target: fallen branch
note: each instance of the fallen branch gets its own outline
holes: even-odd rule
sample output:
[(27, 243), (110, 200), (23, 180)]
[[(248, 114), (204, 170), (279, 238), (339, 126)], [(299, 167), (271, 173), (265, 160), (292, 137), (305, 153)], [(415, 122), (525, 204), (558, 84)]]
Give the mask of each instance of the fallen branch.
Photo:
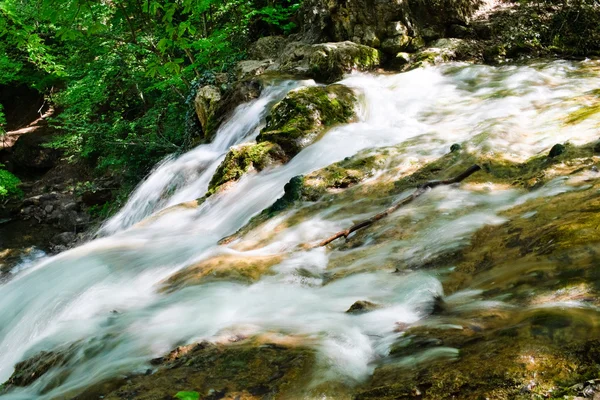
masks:
[(317, 247), (322, 247), (341, 237), (347, 238), (352, 233), (358, 230), (369, 226), (394, 212), (401, 207), (410, 203), (430, 189), (442, 185), (448, 185), (460, 182), (481, 169), (481, 167), (477, 165), (473, 165), (461, 174), (453, 178), (439, 181), (430, 181), (420, 186), (409, 196), (397, 202), (382, 212), (377, 214), (370, 218), (362, 221), (345, 230), (339, 232), (319, 243)]

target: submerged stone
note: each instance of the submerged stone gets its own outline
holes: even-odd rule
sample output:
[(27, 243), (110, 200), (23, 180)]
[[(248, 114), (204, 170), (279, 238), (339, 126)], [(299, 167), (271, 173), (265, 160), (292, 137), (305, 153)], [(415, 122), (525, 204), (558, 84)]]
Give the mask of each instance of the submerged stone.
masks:
[(360, 314), (375, 310), (382, 307), (381, 306), (381, 305), (368, 301), (364, 300), (359, 300), (352, 304), (348, 310), (347, 309), (346, 313), (353, 314)]
[(551, 159), (552, 158), (556, 157), (564, 153), (566, 149), (565, 145), (561, 144), (555, 144), (551, 149), (548, 155)]

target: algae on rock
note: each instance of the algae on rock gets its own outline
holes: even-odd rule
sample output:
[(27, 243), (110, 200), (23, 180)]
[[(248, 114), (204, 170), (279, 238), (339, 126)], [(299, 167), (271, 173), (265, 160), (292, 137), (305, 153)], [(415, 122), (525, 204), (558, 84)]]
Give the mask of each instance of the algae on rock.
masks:
[(265, 127), (257, 138), (258, 142), (268, 141), (279, 144), (290, 158), (294, 156), (303, 148), (318, 140), (325, 130), (333, 125), (350, 122), (355, 115), (355, 108), (356, 96), (350, 88), (342, 85), (335, 84), (323, 87), (319, 86), (302, 88), (291, 92), (281, 101), (272, 108)]
[(236, 147), (232, 147), (210, 181), (209, 185), (208, 196), (214, 193), (221, 187), (227, 183), (239, 180), (245, 174), (252, 169), (260, 171), (271, 165), (286, 161), (287, 157), (279, 145), (271, 142), (244, 144)]

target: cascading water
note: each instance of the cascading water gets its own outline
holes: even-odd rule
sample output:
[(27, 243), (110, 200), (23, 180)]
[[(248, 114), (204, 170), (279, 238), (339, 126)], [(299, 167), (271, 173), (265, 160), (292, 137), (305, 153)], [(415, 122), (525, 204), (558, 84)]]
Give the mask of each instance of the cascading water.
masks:
[(231, 116), (217, 132), (213, 141), (205, 145), (200, 145), (193, 150), (176, 158), (171, 156), (159, 163), (152, 173), (136, 189), (127, 203), (117, 214), (104, 224), (99, 232), (104, 235), (111, 234), (135, 224), (151, 214), (164, 208), (200, 197), (206, 192), (210, 179), (227, 151), (230, 147), (255, 138), (258, 134), (269, 105), (281, 98), (290, 90), (299, 86), (314, 85), (313, 81), (285, 81), (265, 89), (260, 98), (238, 107)]
[[(407, 170), (412, 163), (442, 156), (452, 143), (459, 142), (478, 150), (521, 161), (565, 139), (584, 144), (597, 136), (593, 124), (563, 125), (564, 116), (578, 106), (568, 100), (583, 95), (591, 88), (600, 87), (599, 77), (577, 72), (586, 65), (556, 62), (529, 66), (495, 67), (454, 65), (416, 70), (393, 76), (353, 75), (342, 82), (362, 94), (358, 122), (331, 129), (321, 140), (303, 150), (286, 165), (244, 177), (229, 190), (213, 196), (196, 209), (176, 209), (140, 226), (131, 225), (166, 207), (201, 196), (224, 151), (231, 145), (254, 138), (268, 110), (268, 105), (302, 83), (289, 82), (269, 89), (260, 99), (238, 108), (211, 144), (200, 147), (176, 159), (165, 160), (137, 190), (123, 210), (103, 227), (104, 237), (25, 269), (0, 288), (0, 382), (10, 377), (15, 363), (37, 352), (72, 345), (78, 349), (68, 365), (51, 371), (28, 387), (10, 392), (5, 398), (56, 398), (124, 372), (144, 371), (146, 362), (180, 344), (204, 339), (213, 341), (227, 330), (253, 333), (282, 331), (311, 338), (328, 372), (321, 379), (355, 382), (365, 378), (372, 370), (371, 361), (386, 354), (397, 335), (396, 323), (412, 323), (429, 314), (435, 297), (443, 293), (439, 277), (419, 271), (392, 278), (387, 271), (364, 272), (346, 276), (326, 285), (322, 278), (331, 257), (323, 248), (296, 251), (274, 268), (275, 274), (249, 285), (232, 282), (209, 283), (171, 292), (158, 291), (165, 278), (191, 264), (217, 254), (245, 255), (243, 251), (216, 243), (236, 230), (282, 195), (284, 186), (292, 177), (319, 169), (364, 149), (401, 144)], [(473, 232), (484, 225), (501, 223), (500, 211), (531, 196), (510, 188), (490, 193), (447, 187), (437, 189), (425, 200), (399, 212), (435, 218), (428, 228), (403, 244), (412, 254), (465, 244)], [(327, 210), (277, 234), (269, 244), (247, 255), (269, 255), (287, 252), (301, 244), (324, 238), (346, 225), (348, 220), (336, 219)], [(386, 306), (365, 315), (351, 316), (343, 312), (352, 302), (365, 297)], [(540, 197), (567, 190), (562, 181), (534, 194)], [(44, 390), (62, 372), (60, 385)], [(298, 269), (312, 272), (310, 280), (299, 276)], [(382, 258), (356, 261), (376, 265)], [(392, 250), (383, 246), (381, 256)]]

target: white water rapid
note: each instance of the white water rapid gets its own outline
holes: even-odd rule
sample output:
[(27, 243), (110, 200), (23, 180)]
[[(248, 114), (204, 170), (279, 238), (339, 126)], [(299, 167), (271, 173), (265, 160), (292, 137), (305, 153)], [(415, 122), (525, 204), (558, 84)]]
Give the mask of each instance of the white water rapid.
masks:
[[(521, 161), (566, 141), (581, 145), (598, 138), (594, 119), (575, 125), (564, 124), (566, 116), (583, 104), (590, 90), (600, 87), (600, 78), (589, 70), (599, 68), (595, 63), (546, 62), (528, 65), (502, 67), (455, 65), (419, 69), (396, 75), (353, 74), (342, 82), (360, 93), (359, 121), (331, 129), (321, 140), (299, 152), (288, 164), (245, 177), (228, 190), (213, 196), (196, 209), (178, 208), (145, 224), (134, 224), (164, 208), (202, 196), (214, 171), (229, 146), (254, 139), (271, 105), (293, 89), (313, 82), (285, 82), (267, 89), (260, 98), (238, 108), (213, 141), (177, 158), (166, 159), (138, 188), (125, 207), (102, 227), (104, 237), (23, 268), (8, 282), (0, 285), (0, 383), (11, 376), (14, 364), (40, 351), (75, 344), (79, 349), (67, 367), (57, 367), (28, 387), (8, 392), (2, 399), (57, 398), (119, 374), (146, 370), (148, 361), (182, 344), (202, 340), (216, 340), (226, 332), (282, 332), (311, 338), (326, 372), (318, 379), (358, 383), (372, 372), (372, 361), (386, 354), (397, 336), (396, 324), (416, 321), (430, 314), (434, 297), (443, 293), (439, 275), (419, 270), (398, 276), (385, 271), (354, 273), (325, 285), (320, 277), (327, 269), (331, 254), (323, 248), (295, 252), (254, 285), (231, 282), (208, 283), (171, 292), (159, 292), (161, 282), (179, 269), (216, 254), (245, 254), (216, 242), (237, 230), (282, 195), (284, 185), (295, 175), (306, 174), (366, 149), (403, 144), (405, 167), (446, 154), (452, 143), (461, 143), (468, 148)], [(485, 224), (502, 223), (499, 211), (525, 200), (529, 194), (512, 189), (477, 193), (462, 188), (444, 187), (428, 193), (428, 199), (400, 211), (424, 218), (435, 215), (429, 229), (403, 243), (407, 255), (466, 244), (471, 234)], [(349, 224), (326, 211), (278, 234), (266, 247), (247, 253), (267, 255), (283, 253), (303, 243), (321, 239)], [(354, 302), (365, 298), (386, 306), (358, 317), (343, 312)], [(568, 189), (561, 180), (534, 195), (548, 196)], [(60, 384), (45, 392), (44, 387), (60, 376)], [(376, 257), (355, 262), (377, 263), (382, 260)], [(398, 249), (382, 248), (382, 257)], [(311, 272), (311, 279), (299, 273), (300, 269)]]

